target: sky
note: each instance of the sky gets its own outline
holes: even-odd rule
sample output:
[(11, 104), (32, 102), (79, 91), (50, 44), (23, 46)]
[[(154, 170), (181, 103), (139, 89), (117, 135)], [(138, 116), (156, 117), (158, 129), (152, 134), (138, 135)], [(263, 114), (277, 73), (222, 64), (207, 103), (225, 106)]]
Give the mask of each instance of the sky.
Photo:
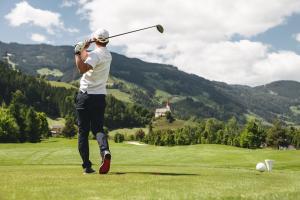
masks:
[(44, 43), (54, 45), (73, 45), (78, 42), (89, 38), (92, 32), (99, 28), (105, 28), (112, 35), (161, 23), (165, 29), (165, 33), (161, 34), (153, 29), (111, 39), (109, 47), (110, 50), (131, 57), (135, 57), (146, 61), (173, 65), (186, 72), (198, 75), (210, 80), (220, 81), (232, 84), (240, 84), (254, 86), (260, 85), (279, 80), (291, 80), (300, 81), (300, 0), (209, 0), (153, 0), (149, 1), (131, 0), (28, 0), (0, 0), (0, 41), (7, 42), (16, 42), (26, 44), (33, 44)]

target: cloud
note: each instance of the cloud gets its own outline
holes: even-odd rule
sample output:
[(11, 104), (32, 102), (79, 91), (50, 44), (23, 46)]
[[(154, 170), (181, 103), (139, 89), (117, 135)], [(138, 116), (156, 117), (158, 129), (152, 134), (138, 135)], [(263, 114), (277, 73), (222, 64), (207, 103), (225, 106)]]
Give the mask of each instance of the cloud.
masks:
[[(168, 63), (176, 65), (182, 70), (215, 80), (225, 81), (229, 83), (257, 85), (272, 79), (256, 70), (259, 67), (274, 60), (274, 54), (281, 59), (288, 57), (295, 60), (290, 63), (293, 67), (298, 61), (298, 55), (291, 52), (273, 52), (269, 46), (256, 42), (252, 42), (251, 38), (281, 24), (285, 23), (286, 19), (293, 14), (300, 13), (300, 0), (253, 0), (249, 1), (243, 0), (229, 0), (225, 1), (219, 0), (190, 0), (184, 2), (180, 0), (154, 0), (145, 2), (137, 0), (112, 0), (108, 3), (104, 0), (79, 0), (80, 8), (78, 12), (88, 18), (91, 32), (101, 27), (110, 30), (111, 34), (115, 34), (158, 23), (164, 24), (166, 30), (165, 34), (161, 35), (153, 30), (146, 31), (116, 38), (111, 40), (112, 45), (126, 46), (125, 51), (126, 56), (142, 58), (147, 61)], [(232, 38), (237, 35), (244, 39), (240, 41), (232, 41)], [(294, 66), (294, 72), (299, 74), (299, 70)], [(286, 76), (278, 77), (273, 78), (286, 78)]]
[(299, 33), (295, 35), (295, 39), (299, 42), (300, 42), (300, 33)]
[(76, 2), (71, 0), (63, 0), (62, 5), (61, 3), (60, 7), (72, 7), (76, 5)]
[(65, 29), (65, 30), (71, 33), (78, 33), (80, 31), (76, 28), (69, 28)]
[(199, 54), (197, 58), (197, 66), (193, 66), (194, 60), (188, 59), (184, 56), (179, 56), (175, 59), (180, 59), (175, 62), (187, 64), (191, 68), (185, 68), (187, 72), (198, 74), (202, 74), (212, 80), (216, 80), (234, 84), (244, 84), (253, 86), (266, 84), (267, 83), (278, 80), (293, 80), (300, 81), (300, 55), (290, 51), (285, 51), (271, 52), (272, 47), (259, 42), (252, 42), (248, 40), (242, 40), (234, 42), (226, 41), (207, 45), (205, 48), (198, 48)]
[(35, 33), (31, 35), (31, 40), (35, 42), (39, 42), (40, 43), (48, 41), (47, 40), (46, 36), (45, 36), (41, 34)]
[(12, 9), (5, 17), (9, 22), (10, 26), (17, 27), (26, 24), (30, 24), (36, 26), (46, 29), (49, 34), (53, 34), (58, 31), (60, 30), (67, 31), (71, 32), (75, 30), (66, 28), (65, 29), (64, 24), (60, 17), (60, 14), (46, 10), (43, 10), (36, 8), (33, 7), (25, 1), (16, 4), (15, 8)]
[[(268, 54), (266, 58), (262, 60), (257, 62), (253, 67), (254, 71), (257, 71), (260, 75), (264, 77), (266, 79), (263, 81), (259, 79), (258, 78), (258, 76), (254, 76), (252, 82), (256, 82), (260, 81), (260, 84), (273, 81), (276, 80), (292, 80), (299, 81), (300, 79), (300, 68), (299, 70), (300, 62), (300, 55), (290, 51), (281, 51), (279, 52), (273, 52)], [(258, 80), (255, 80), (255, 78), (258, 79)]]

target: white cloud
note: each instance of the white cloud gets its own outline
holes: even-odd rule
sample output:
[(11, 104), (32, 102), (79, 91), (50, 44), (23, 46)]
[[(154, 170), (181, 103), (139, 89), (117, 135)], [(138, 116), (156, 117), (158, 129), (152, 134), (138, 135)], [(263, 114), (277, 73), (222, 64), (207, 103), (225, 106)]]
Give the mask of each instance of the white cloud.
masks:
[(26, 24), (30, 24), (36, 26), (46, 29), (49, 34), (53, 34), (57, 31), (62, 30), (71, 32), (76, 29), (71, 29), (71, 31), (64, 27), (64, 23), (62, 22), (61, 17), (59, 13), (53, 12), (47, 10), (43, 10), (36, 8), (32, 7), (30, 4), (25, 1), (16, 4), (15, 8), (12, 9), (5, 17), (9, 22), (10, 26), (17, 27)]
[(80, 31), (76, 28), (67, 28), (66, 30), (71, 33), (78, 33)]
[(193, 65), (196, 61), (191, 59), (186, 59), (186, 57), (181, 55), (176, 58), (180, 60), (175, 62), (182, 62), (190, 66), (184, 69), (188, 72), (202, 75), (203, 74), (210, 79), (235, 84), (243, 84), (252, 85), (252, 86), (265, 84), (277, 80), (293, 80), (300, 81), (300, 56), (293, 52), (287, 51), (272, 52), (270, 47), (258, 42), (252, 42), (248, 40), (240, 40), (242, 41), (234, 42), (226, 41), (207, 45), (205, 48), (198, 48), (199, 55), (197, 58), (197, 66)]
[[(215, 80), (225, 81), (229, 83), (249, 84), (254, 85), (263, 83), (267, 80), (286, 78), (281, 72), (282, 77), (268, 77), (257, 69), (264, 64), (271, 62), (274, 58), (273, 54), (282, 60), (284, 56), (293, 59), (289, 64), (294, 67), (294, 73), (300, 74), (295, 65), (298, 61), (298, 55), (284, 52), (272, 52), (270, 47), (258, 42), (251, 42), (251, 37), (264, 32), (285, 22), (286, 18), (296, 13), (300, 13), (300, 0), (253, 0), (249, 1), (245, 0), (189, 0), (184, 2), (180, 0), (154, 0), (150, 1), (130, 0), (125, 1), (119, 0), (112, 0), (108, 2), (104, 0), (80, 0), (81, 8), (77, 13), (84, 13), (88, 20), (91, 31), (101, 27), (110, 30), (111, 34), (115, 34), (158, 23), (164, 24), (166, 30), (165, 34), (161, 35), (153, 30), (137, 33), (112, 39), (111, 43), (115, 45), (126, 46), (126, 55), (154, 62), (162, 62), (176, 65), (182, 70)], [(239, 35), (247, 39), (240, 41), (232, 42), (231, 37)], [(280, 70), (278, 67), (272, 70)]]
[(297, 34), (296, 34), (295, 38), (299, 43), (300, 41), (300, 33), (299, 33)]
[(35, 42), (39, 42), (40, 43), (48, 41), (47, 40), (46, 36), (45, 36), (41, 34), (35, 33), (31, 35), (31, 40)]
[(71, 0), (63, 0), (62, 5), (61, 3), (60, 7), (72, 7), (76, 5), (76, 2)]
[(253, 77), (252, 83), (253, 82), (260, 82), (260, 84), (262, 84), (276, 80), (292, 80), (299, 81), (300, 79), (300, 68), (299, 70), (300, 62), (300, 56), (293, 52), (287, 51), (281, 51), (279, 52), (275, 52), (269, 53), (267, 57), (263, 60), (257, 62), (253, 67), (254, 71), (257, 71), (264, 79), (263, 81), (259, 79), (259, 76)]

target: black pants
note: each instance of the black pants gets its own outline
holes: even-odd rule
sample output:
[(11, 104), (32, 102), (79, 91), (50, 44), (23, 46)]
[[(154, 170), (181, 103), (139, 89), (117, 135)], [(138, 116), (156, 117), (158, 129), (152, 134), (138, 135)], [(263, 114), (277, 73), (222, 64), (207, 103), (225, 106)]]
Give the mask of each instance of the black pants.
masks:
[(88, 138), (90, 130), (91, 130), (93, 134), (96, 138), (99, 145), (100, 150), (100, 154), (105, 150), (109, 150), (109, 147), (107, 139), (108, 138), (107, 133), (104, 133), (103, 127), (104, 117), (105, 105), (106, 107), (105, 99), (105, 95), (99, 94), (90, 94), (79, 92), (76, 97), (75, 101), (76, 105), (78, 124), (79, 129), (78, 142), (78, 146), (79, 152), (83, 162), (82, 167), (84, 168), (91, 167), (92, 163), (89, 159), (89, 145)]

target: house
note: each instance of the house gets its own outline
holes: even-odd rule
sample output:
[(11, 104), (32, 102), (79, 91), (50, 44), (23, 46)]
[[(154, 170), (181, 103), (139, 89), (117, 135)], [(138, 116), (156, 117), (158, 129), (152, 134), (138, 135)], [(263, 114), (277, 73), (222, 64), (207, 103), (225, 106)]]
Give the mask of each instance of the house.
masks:
[(155, 110), (155, 118), (162, 117), (166, 115), (166, 112), (171, 112), (170, 106), (168, 101), (166, 104), (166, 107), (162, 108), (159, 108)]

